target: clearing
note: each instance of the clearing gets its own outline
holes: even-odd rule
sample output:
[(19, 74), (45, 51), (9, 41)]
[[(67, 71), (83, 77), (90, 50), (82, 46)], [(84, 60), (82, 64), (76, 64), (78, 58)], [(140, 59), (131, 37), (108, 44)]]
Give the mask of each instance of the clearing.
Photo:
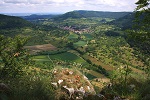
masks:
[(26, 46), (23, 48), (28, 49), (31, 51), (30, 54), (31, 52), (31, 54), (43, 51), (53, 50), (57, 50), (57, 47), (56, 47), (51, 44), (45, 44), (41, 45), (37, 45), (31, 46)]

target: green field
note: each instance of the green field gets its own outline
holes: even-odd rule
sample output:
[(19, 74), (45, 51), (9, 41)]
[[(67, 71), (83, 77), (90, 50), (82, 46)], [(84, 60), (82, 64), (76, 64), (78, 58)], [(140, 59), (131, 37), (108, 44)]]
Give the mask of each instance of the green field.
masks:
[(85, 37), (85, 39), (89, 40), (93, 39), (93, 36), (90, 34), (83, 34)]
[(35, 56), (34, 55), (33, 60), (38, 61), (50, 61), (47, 55), (37, 55), (39, 56)]
[(75, 43), (74, 42), (74, 46), (84, 46), (88, 43), (84, 41), (79, 41)]
[[(69, 52), (61, 53), (60, 54), (55, 54), (55, 55), (49, 55), (49, 58), (48, 58), (48, 55), (38, 55), (38, 56), (35, 56), (33, 57), (33, 60), (35, 60), (35, 61), (50, 61), (50, 59), (52, 59), (52, 60), (62, 60), (62, 61), (66, 61), (67, 62), (85, 63), (86, 61), (83, 59), (72, 53)], [(49, 58), (51, 58), (49, 59)]]
[(85, 76), (90, 80), (95, 79), (93, 78), (97, 78), (97, 77), (89, 73), (85, 73)]
[(73, 33), (69, 33), (71, 34), (68, 36), (68, 39), (77, 39), (78, 37), (78, 35)]
[(58, 59), (63, 61), (72, 62), (82, 63), (86, 61), (74, 54), (69, 52), (66, 52), (64, 53), (53, 55), (49, 55), (51, 59)]

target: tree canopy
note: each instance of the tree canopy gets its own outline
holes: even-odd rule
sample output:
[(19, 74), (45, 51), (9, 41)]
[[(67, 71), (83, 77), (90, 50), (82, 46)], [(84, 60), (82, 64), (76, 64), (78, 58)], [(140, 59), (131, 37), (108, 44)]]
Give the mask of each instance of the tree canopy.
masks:
[(1, 78), (3, 78), (7, 76), (8, 77), (14, 77), (20, 74), (21, 74), (22, 70), (23, 67), (27, 66), (29, 62), (28, 61), (28, 55), (24, 49), (23, 48), (23, 47), (27, 41), (27, 38), (21, 37), (22, 36), (17, 36), (13, 38), (7, 37), (0, 35), (0, 58), (2, 62), (2, 65), (0, 67), (0, 74)]
[(136, 45), (137, 43), (138, 47), (142, 48), (142, 50), (146, 51), (147, 54), (150, 54), (150, 26), (149, 28), (150, 24), (150, 7), (149, 9), (150, 0), (138, 0), (140, 1), (136, 2), (137, 6), (135, 10), (135, 22), (133, 26), (133, 30), (130, 30), (129, 35), (130, 39), (135, 42)]

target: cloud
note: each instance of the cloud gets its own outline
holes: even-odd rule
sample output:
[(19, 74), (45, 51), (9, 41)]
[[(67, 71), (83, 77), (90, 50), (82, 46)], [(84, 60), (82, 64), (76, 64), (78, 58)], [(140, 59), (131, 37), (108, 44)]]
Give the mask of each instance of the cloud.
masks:
[(26, 0), (3, 0), (4, 3), (10, 3), (14, 4), (21, 3), (26, 3), (28, 1)]
[[(0, 5), (0, 12), (14, 12), (21, 11), (20, 8), (22, 9), (22, 12), (43, 12), (41, 11), (48, 12), (64, 12), (74, 10), (93, 10), (110, 11), (133, 11), (136, 6), (134, 3), (138, 0), (1, 0), (0, 3), (1, 7)], [(9, 6), (10, 8), (7, 7)]]
[(0, 4), (1, 6), (5, 4), (4, 3), (3, 1), (0, 1)]
[(42, 4), (44, 2), (41, 0), (28, 0), (28, 3), (31, 4)]

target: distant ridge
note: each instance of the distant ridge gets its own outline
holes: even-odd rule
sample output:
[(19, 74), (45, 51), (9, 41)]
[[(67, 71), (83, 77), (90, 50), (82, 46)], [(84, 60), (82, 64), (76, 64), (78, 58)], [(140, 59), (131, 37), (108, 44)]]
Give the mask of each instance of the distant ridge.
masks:
[(32, 20), (43, 19), (47, 19), (52, 18), (58, 15), (59, 14), (52, 14), (44, 15), (32, 14), (33, 15), (26, 16), (22, 16), (20, 17), (26, 20)]
[(111, 24), (112, 24), (122, 28), (122, 30), (131, 29), (134, 23), (133, 21), (135, 20), (135, 14), (134, 13), (130, 13), (122, 17), (111, 22), (108, 23)]
[(112, 18), (117, 19), (122, 17), (132, 12), (112, 12), (98, 11), (92, 11), (80, 10), (76, 10), (74, 11), (68, 12), (62, 15), (55, 17), (54, 16), (54, 20), (64, 20), (68, 18), (82, 18), (95, 17), (108, 18)]

